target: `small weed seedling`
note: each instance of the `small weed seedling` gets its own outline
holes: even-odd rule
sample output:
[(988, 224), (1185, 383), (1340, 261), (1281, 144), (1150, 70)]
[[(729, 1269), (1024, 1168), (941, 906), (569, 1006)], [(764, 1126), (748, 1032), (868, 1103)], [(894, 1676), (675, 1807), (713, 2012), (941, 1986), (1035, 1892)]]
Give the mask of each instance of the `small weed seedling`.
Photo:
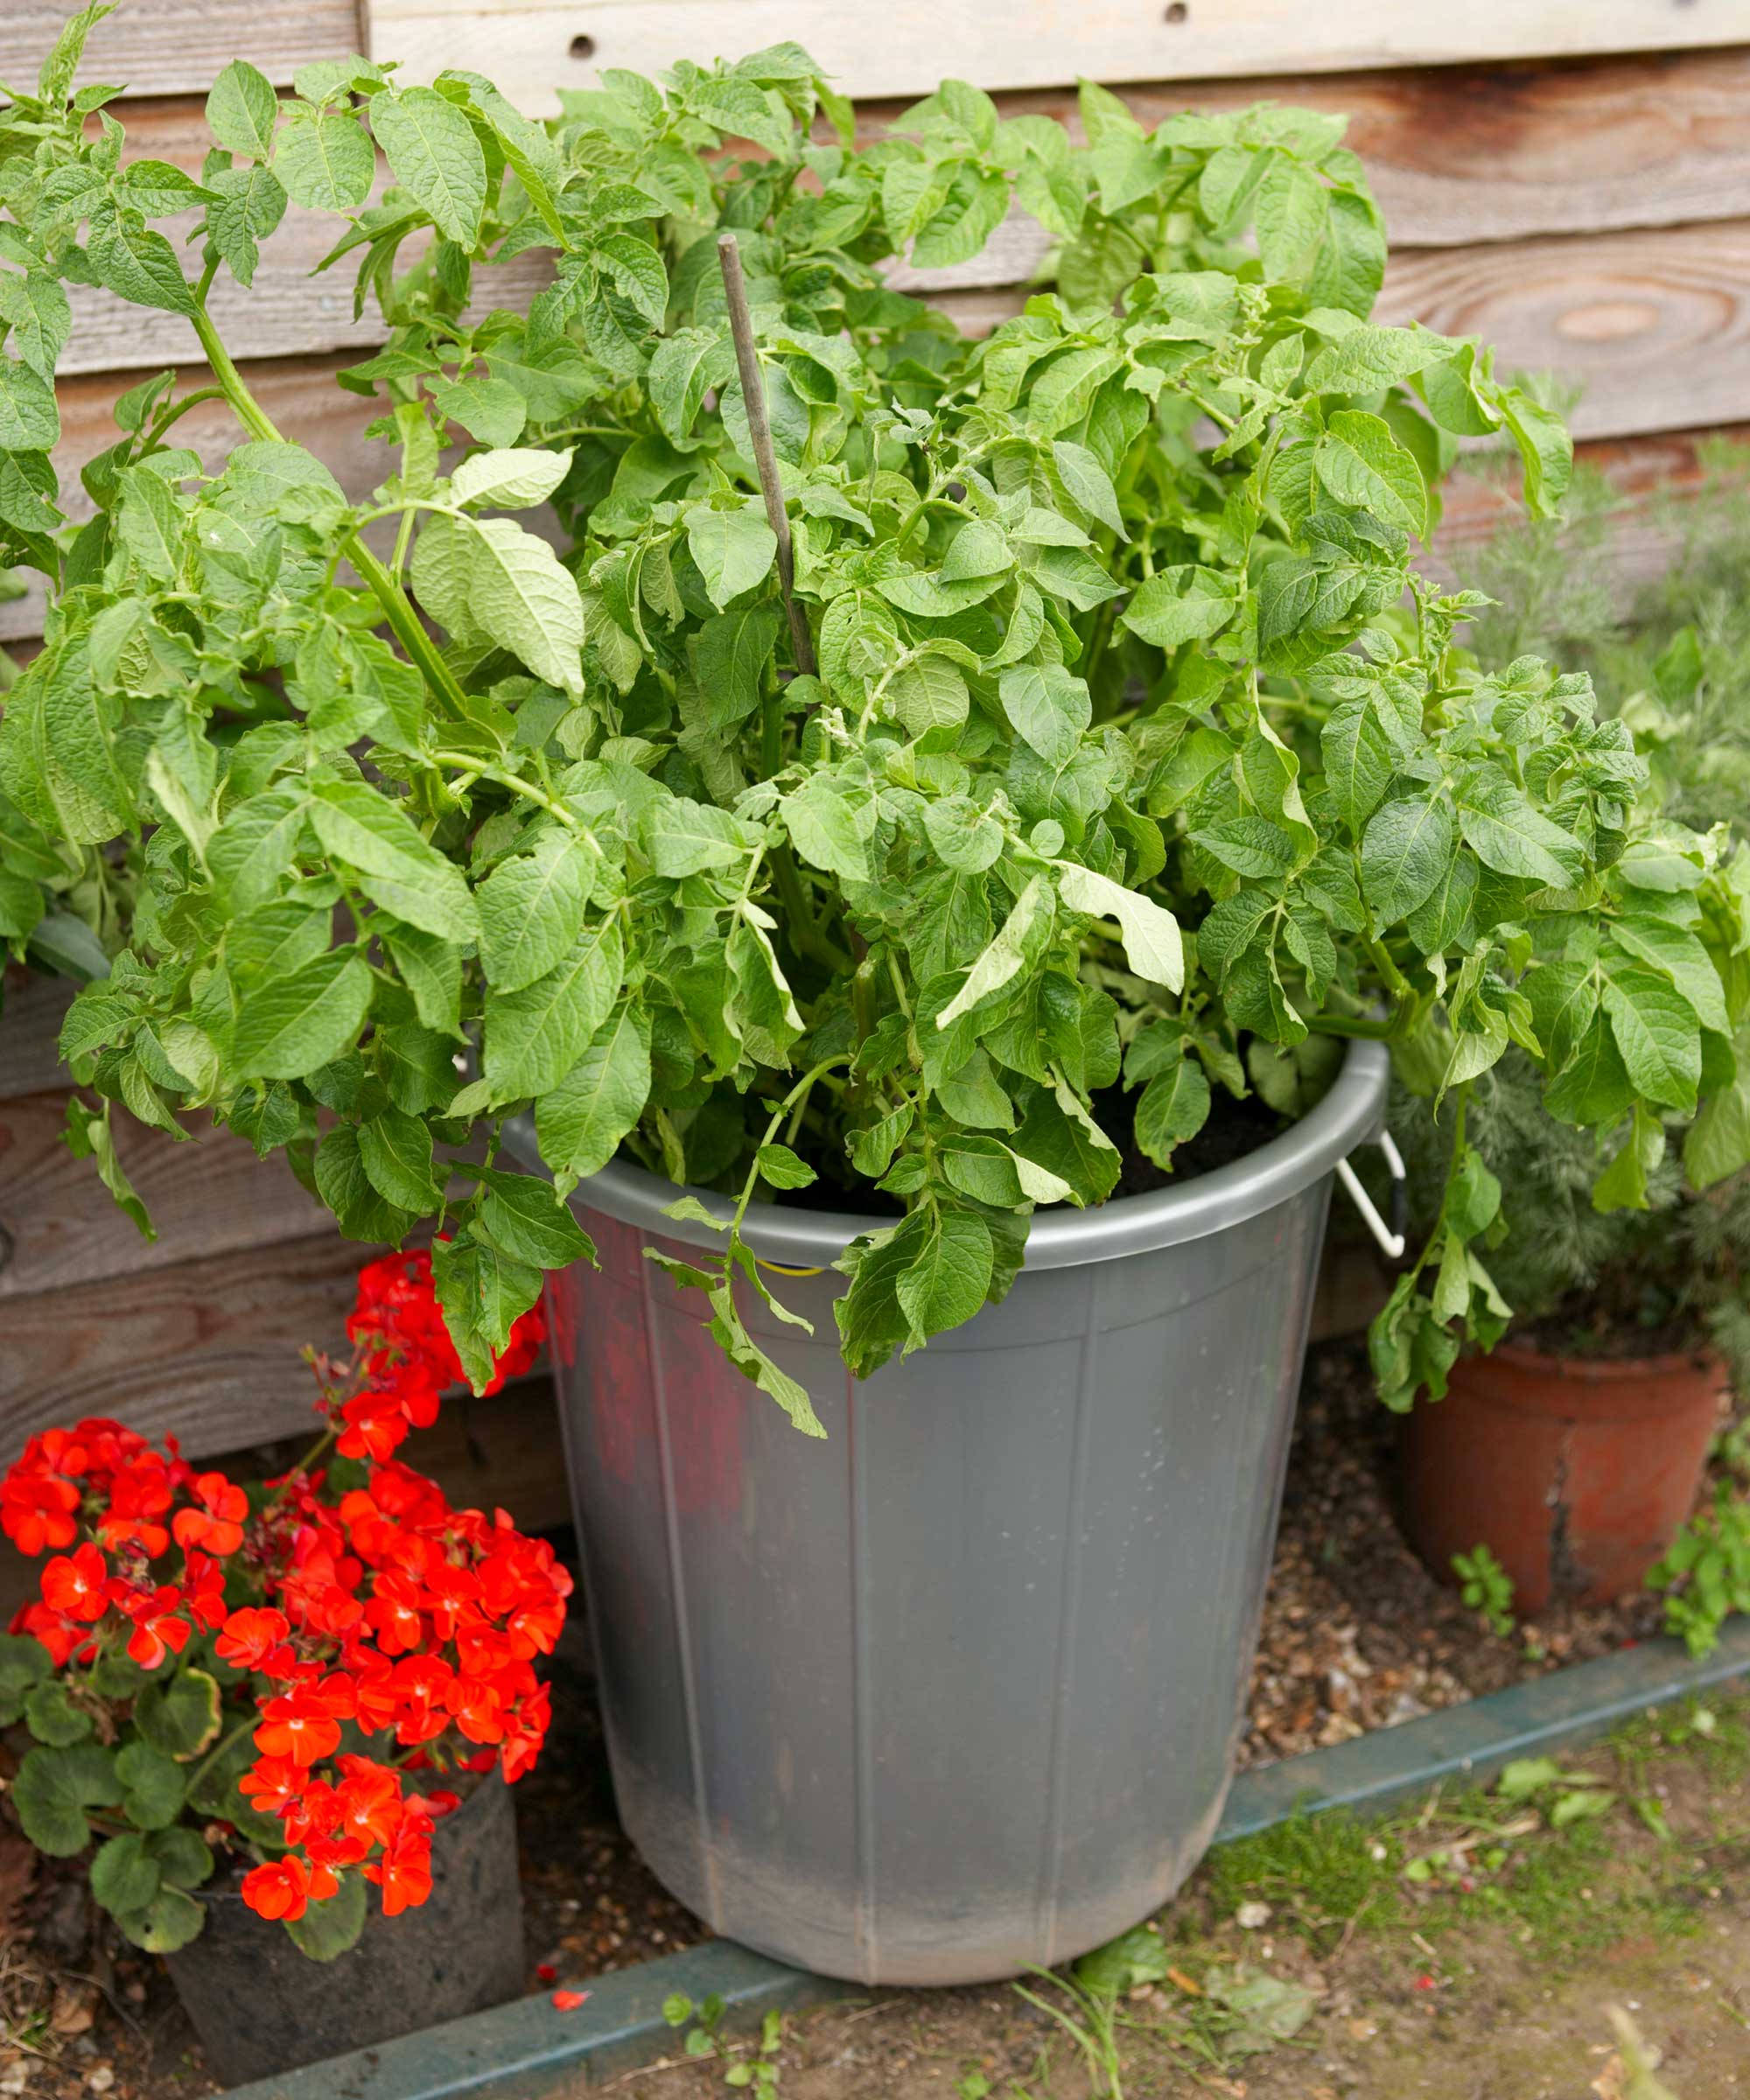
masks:
[(682, 2045), (687, 2057), (717, 2060), (723, 2067), (723, 2083), (732, 2089), (749, 2089), (760, 2096), (774, 2093), (780, 2076), (777, 2056), (782, 2043), (782, 2014), (774, 2009), (765, 2013), (757, 2043), (727, 2041), (720, 2032), (725, 2011), (724, 2001), (715, 1992), (696, 2003), (682, 1993), (672, 1993), (663, 2000), (662, 2016), (671, 2028), (686, 2030)]
[[(1022, 1997), (1045, 2012), (1070, 2036), (1088, 2070), (1096, 2100), (1123, 2100), (1123, 2029), (1145, 2033), (1153, 2042), (1214, 2069), (1291, 2041), (1312, 2016), (1317, 1995), (1304, 1984), (1275, 1976), (1249, 1962), (1211, 1966), (1200, 1984), (1177, 1966), (1158, 1931), (1145, 1924), (1081, 1958), (1064, 1974), (1038, 1973), (1071, 2001), (1068, 2012), (1018, 1983), (1014, 1987)], [(1176, 2016), (1169, 2026), (1119, 2011), (1121, 2002), (1133, 1997), (1150, 1998), (1161, 1984), (1180, 1992)], [(979, 2100), (987, 2088), (975, 2088), (970, 2100)]]
[(1496, 1788), (1497, 1797), (1509, 1802), (1523, 1802), (1540, 1810), (1550, 1830), (1560, 1830), (1573, 1824), (1607, 1813), (1615, 1802), (1614, 1790), (1598, 1775), (1581, 1770), (1566, 1770), (1553, 1760), (1546, 1757), (1516, 1760), (1505, 1767)]
[(1466, 1606), (1478, 1612), (1492, 1632), (1502, 1638), (1512, 1634), (1516, 1623), (1512, 1607), (1515, 1586), (1487, 1544), (1479, 1544), (1472, 1551), (1453, 1554), (1451, 1567), (1460, 1580), (1462, 1600)]
[(1047, 2015), (1068, 2036), (1084, 2062), (1096, 2100), (1123, 2100), (1121, 2051), (1117, 2034), (1116, 1992), (1093, 1988), (1081, 1978), (1079, 1963), (1067, 1976), (1041, 1970), (1035, 1970), (1041, 1982), (1060, 1990), (1069, 2001), (1069, 2012), (1018, 1982), (1013, 1987), (1019, 1996)]

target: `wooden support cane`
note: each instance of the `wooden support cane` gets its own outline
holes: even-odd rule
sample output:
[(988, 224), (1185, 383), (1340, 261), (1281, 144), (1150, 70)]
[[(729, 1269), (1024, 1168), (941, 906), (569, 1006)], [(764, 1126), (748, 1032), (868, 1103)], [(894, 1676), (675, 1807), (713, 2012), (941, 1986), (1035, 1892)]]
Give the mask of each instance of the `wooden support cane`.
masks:
[(730, 231), (719, 234), (718, 249), (734, 346), (756, 469), (771, 529), (776, 537), (778, 572), (797, 667), (802, 674), (814, 676), (816, 667), (806, 612), (794, 598), (793, 548), (736, 235)]

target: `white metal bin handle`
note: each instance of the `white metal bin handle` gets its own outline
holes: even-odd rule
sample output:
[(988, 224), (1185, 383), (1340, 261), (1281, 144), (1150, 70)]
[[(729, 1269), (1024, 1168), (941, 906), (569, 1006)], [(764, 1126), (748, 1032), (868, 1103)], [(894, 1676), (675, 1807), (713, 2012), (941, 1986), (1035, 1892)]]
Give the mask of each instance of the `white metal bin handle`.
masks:
[(1393, 1180), (1392, 1202), (1394, 1228), (1389, 1228), (1346, 1157), (1339, 1159), (1335, 1167), (1339, 1179), (1382, 1252), (1391, 1260), (1401, 1258), (1406, 1248), (1407, 1181), (1404, 1162), (1389, 1130), (1382, 1129), (1376, 1140), (1382, 1152)]

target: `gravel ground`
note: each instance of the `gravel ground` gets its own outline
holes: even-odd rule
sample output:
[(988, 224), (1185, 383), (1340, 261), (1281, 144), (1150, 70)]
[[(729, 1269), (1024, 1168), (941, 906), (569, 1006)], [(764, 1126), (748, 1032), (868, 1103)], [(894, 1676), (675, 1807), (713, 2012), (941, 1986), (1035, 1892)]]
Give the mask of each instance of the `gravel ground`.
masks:
[(1641, 1595), (1605, 1608), (1556, 1606), (1511, 1637), (1495, 1636), (1453, 1590), (1436, 1581), (1404, 1543), (1391, 1512), (1394, 1419), (1376, 1400), (1360, 1341), (1320, 1344), (1311, 1352), (1301, 1394), (1275, 1559), (1255, 1670), (1241, 1762), (1255, 1766), (1345, 1740), (1614, 1650), (1657, 1632), (1662, 1610), (1656, 1599)]

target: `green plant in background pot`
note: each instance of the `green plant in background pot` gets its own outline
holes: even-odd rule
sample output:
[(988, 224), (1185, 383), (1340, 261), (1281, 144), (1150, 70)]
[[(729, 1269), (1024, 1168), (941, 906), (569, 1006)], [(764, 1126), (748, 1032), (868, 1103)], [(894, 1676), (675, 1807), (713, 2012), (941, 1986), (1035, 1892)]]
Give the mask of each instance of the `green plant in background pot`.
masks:
[[(1559, 1117), (1529, 1061), (1510, 1053), (1474, 1091), (1466, 1137), (1504, 1189), (1488, 1258), (1500, 1290), (1519, 1313), (1512, 1347), (1453, 1376), (1462, 1405), (1410, 1428), (1406, 1440), (1407, 1521), (1432, 1564), (1444, 1566), (1449, 1539), (1479, 1534), (1508, 1556), (1521, 1600), (1535, 1608), (1554, 1593), (1606, 1596), (1636, 1586), (1664, 1551), (1695, 1499), (1724, 1382), (1743, 1392), (1750, 1380), (1750, 1180), (1741, 1169), (1746, 1102), (1741, 1088), (1721, 1088), (1694, 1116), (1662, 1116), (1673, 1152), (1642, 1180), (1623, 1153), (1604, 1175), (1598, 1134)], [(1654, 760), (1651, 792), (1667, 821), (1709, 825), (1724, 839), (1741, 830), (1750, 687), (1750, 630), (1731, 578), (1750, 548), (1741, 453), (1720, 450), (1668, 577), (1628, 618), (1574, 578), (1576, 539), (1602, 556), (1608, 492), (1588, 490), (1575, 527), (1515, 528), (1473, 564), (1498, 600), (1475, 627), (1478, 653), (1544, 642), (1597, 664)], [(1670, 1622), (1694, 1643), (1711, 1641), (1733, 1584), (1716, 1578), (1742, 1521), (1729, 1486), (1715, 1508), (1651, 1575), (1662, 1584), (1690, 1578)], [(1393, 1112), (1410, 1163), (1414, 1207), (1426, 1215), (1440, 1209), (1452, 1115), (1401, 1092)], [(1615, 922), (1606, 939), (1638, 951), (1671, 942), (1670, 911), (1658, 924), (1638, 914)]]
[[(416, 86), (361, 60), (304, 67), (289, 100), (241, 63), (215, 82), (201, 178), (125, 158), (105, 90), (72, 88), (89, 9), (0, 124), (8, 317), (4, 554), (49, 579), (49, 631), (0, 724), (0, 793), (32, 834), (135, 872), (127, 944), (74, 1004), (62, 1046), (99, 1096), (80, 1139), (98, 1152), (112, 1102), (166, 1130), (193, 1108), (288, 1157), (354, 1237), (392, 1240), (435, 1218), (434, 1278), (461, 1361), (477, 1381), (549, 1269), (590, 1251), (565, 1197), (602, 1227), (604, 1276), (560, 1288), (569, 1437), (625, 1818), (662, 1876), (719, 1930), (831, 1972), (908, 1982), (1002, 1975), (1106, 1941), (1176, 1886), (1214, 1824), (1261, 1586), (1332, 1169), (1378, 1118), (1385, 1051), (1457, 1102), (1516, 1044), (1565, 1114), (1613, 1135), (1612, 1184), (1634, 1202), (1673, 1113), (1736, 1087), (1750, 857), (1638, 808), (1646, 766), (1583, 677), (1528, 659), (1484, 676), (1452, 645), (1476, 598), (1437, 589), (1412, 563), (1460, 438), (1510, 436), (1534, 511), (1560, 501), (1566, 433), (1473, 341), (1370, 325), (1384, 235), (1339, 119), (1270, 108), (1142, 127), (1112, 95), (1083, 88), (1085, 144), (949, 81), (872, 145), (795, 46), (648, 80), (614, 70), (537, 127), (472, 72)], [(288, 200), (340, 218), (336, 247), (388, 339), (340, 383), (375, 403), (382, 472), (362, 500), (274, 428), (224, 348), (208, 300), (221, 271), (246, 288)], [(184, 317), (239, 428), (223, 465), (182, 446), (169, 374), (118, 403), (119, 441), (83, 472), (89, 522), (64, 526), (49, 458), (69, 278)], [(1440, 1227), (1375, 1331), (1381, 1390), (1401, 1406), (1507, 1313), (1478, 1253), (1492, 1184), (1460, 1124)], [(1017, 206), (1056, 238), (1053, 284), (982, 341), (882, 281), (894, 254), (926, 270), (967, 262)], [(1158, 1184), (1256, 1091), (1267, 1145), (1227, 1175)], [(493, 266), (539, 248), (553, 276), (526, 313), (493, 305)], [(200, 214), (193, 275), (150, 220)], [(520, 522), (549, 502), (558, 545)]]
[(1552, 654), (1592, 673), (1609, 708), (1630, 726), (1652, 772), (1654, 790), (1666, 816), (1703, 830), (1723, 821), (1741, 826), (1750, 787), (1750, 615), (1742, 581), (1750, 566), (1750, 446), (1717, 438), (1698, 446), (1702, 472), (1696, 486), (1668, 494), (1651, 520), (1672, 550), (1661, 576), (1637, 593), (1624, 592), (1611, 563), (1611, 536), (1620, 499), (1596, 469), (1578, 470), (1562, 519), (1529, 520), (1508, 527), (1462, 559), (1463, 579), (1494, 598), (1470, 627), (1471, 644), (1483, 662), (1503, 662), (1528, 651)]
[[(1477, 1086), (1468, 1108), (1467, 1136), (1501, 1194), (1488, 1261), (1500, 1289), (1518, 1313), (1502, 1347), (1455, 1366), (1443, 1404), (1412, 1415), (1401, 1438), (1405, 1528), (1432, 1568), (1443, 1572), (1460, 1542), (1483, 1539), (1505, 1565), (1519, 1609), (1535, 1612), (1556, 1596), (1602, 1601), (1637, 1588), (1669, 1547), (1692, 1506), (1718, 1424), (1721, 1393), (1750, 1374), (1750, 1174), (1740, 1171), (1710, 1185), (1711, 1133), (1706, 1121), (1672, 1119), (1672, 1153), (1648, 1179), (1645, 1208), (1620, 1206), (1600, 1171), (1598, 1138), (1550, 1114), (1529, 1061), (1512, 1052)], [(1393, 1112), (1419, 1207), (1438, 1206), (1451, 1117), (1401, 1095)]]
[[(1750, 1181), (1740, 1172), (1712, 1186), (1704, 1172), (1709, 1132), (1678, 1125), (1671, 1153), (1648, 1180), (1644, 1208), (1598, 1202), (1599, 1148), (1596, 1136), (1550, 1116), (1528, 1060), (1509, 1054), (1472, 1096), (1467, 1129), (1470, 1139), (1503, 1190), (1488, 1252), (1503, 1294), (1514, 1305), (1519, 1325), (1565, 1355), (1665, 1354), (1705, 1345), (1725, 1359), (1737, 1384), (1750, 1385)], [(1405, 1128), (1404, 1150), (1418, 1209), (1439, 1201), (1449, 1112), (1436, 1117), (1400, 1096), (1394, 1118)]]

